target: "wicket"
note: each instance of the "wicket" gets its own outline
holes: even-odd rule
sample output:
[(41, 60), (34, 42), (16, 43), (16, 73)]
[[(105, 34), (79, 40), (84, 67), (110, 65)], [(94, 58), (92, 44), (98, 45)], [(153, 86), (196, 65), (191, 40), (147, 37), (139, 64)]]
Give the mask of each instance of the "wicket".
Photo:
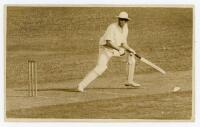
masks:
[(37, 65), (36, 61), (32, 60), (28, 60), (28, 82), (29, 80), (28, 87), (28, 96), (37, 96)]

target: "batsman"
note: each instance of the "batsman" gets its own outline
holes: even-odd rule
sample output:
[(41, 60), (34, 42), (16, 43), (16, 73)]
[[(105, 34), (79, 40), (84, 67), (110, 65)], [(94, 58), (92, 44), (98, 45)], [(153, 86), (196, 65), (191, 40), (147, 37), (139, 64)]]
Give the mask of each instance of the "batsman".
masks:
[(86, 87), (94, 80), (99, 76), (103, 74), (103, 72), (107, 69), (107, 65), (109, 61), (113, 56), (118, 57), (125, 55), (125, 52), (129, 53), (128, 54), (128, 63), (129, 67), (128, 72), (128, 80), (127, 84), (134, 87), (138, 87), (141, 85), (133, 81), (135, 66), (135, 55), (133, 54), (136, 54), (134, 50), (127, 44), (128, 30), (128, 21), (132, 20), (128, 17), (128, 13), (124, 12), (121, 12), (117, 17), (117, 22), (110, 24), (104, 34), (100, 39), (99, 44), (99, 55), (96, 67), (86, 75), (86, 76), (78, 85), (78, 91), (83, 92)]

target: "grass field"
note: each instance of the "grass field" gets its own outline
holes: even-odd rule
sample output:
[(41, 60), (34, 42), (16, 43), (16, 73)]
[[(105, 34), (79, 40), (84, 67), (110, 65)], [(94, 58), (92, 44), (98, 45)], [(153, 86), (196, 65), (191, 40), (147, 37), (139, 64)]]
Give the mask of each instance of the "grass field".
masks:
[[(191, 8), (157, 8), (123, 7), (117, 8), (105, 7), (93, 7), (88, 8), (84, 7), (80, 8), (72, 7), (39, 8), (29, 7), (8, 7), (7, 12), (7, 31), (6, 54), (6, 102), (7, 118), (45, 118), (88, 119), (88, 118), (119, 119), (190, 119), (192, 110), (192, 50), (193, 12)], [(137, 98), (125, 94), (130, 89), (120, 89), (126, 80), (126, 66), (125, 57), (119, 59), (114, 57), (110, 62), (108, 70), (95, 82), (91, 84), (93, 92), (84, 93), (85, 98), (81, 98), (81, 93), (73, 92), (66, 90), (69, 88), (75, 88), (77, 84), (85, 75), (89, 71), (95, 66), (98, 54), (98, 41), (109, 24), (116, 21), (115, 17), (121, 10), (127, 11), (132, 19), (129, 23), (129, 31), (128, 44), (132, 47), (140, 54), (166, 70), (169, 74), (165, 76), (155, 73), (155, 70), (141, 62), (137, 60), (136, 75), (135, 79), (139, 81), (143, 86), (149, 89), (145, 91), (139, 89), (129, 92), (138, 93)], [(38, 72), (39, 94), (47, 99), (41, 97), (31, 98), (25, 96), (27, 85), (28, 59), (35, 59), (38, 63)], [(170, 89), (177, 85), (182, 87), (184, 90), (170, 95), (166, 89)], [(68, 98), (64, 104), (57, 103), (56, 99), (63, 102)], [(97, 88), (104, 87), (105, 91)], [(31, 108), (31, 102), (35, 104)], [(82, 112), (87, 108), (88, 112)], [(111, 94), (104, 94), (104, 92), (108, 92)], [(160, 84), (166, 87), (159, 87)], [(136, 111), (137, 107), (141, 109)], [(98, 94), (100, 90), (102, 94)], [(118, 89), (111, 89), (117, 87)], [(50, 105), (44, 105), (45, 103)], [(23, 103), (27, 105), (20, 104)]]
[(192, 96), (191, 92), (178, 92), (171, 94), (160, 94), (148, 95), (136, 97), (124, 97), (112, 99), (108, 99), (92, 101), (75, 103), (55, 105), (37, 107), (33, 108), (28, 108), (11, 111), (10, 110), (7, 114), (8, 117), (21, 118), (53, 118), (62, 119), (66, 118), (71, 119), (124, 119), (153, 119), (172, 120), (181, 119), (186, 120), (191, 119), (191, 102)]

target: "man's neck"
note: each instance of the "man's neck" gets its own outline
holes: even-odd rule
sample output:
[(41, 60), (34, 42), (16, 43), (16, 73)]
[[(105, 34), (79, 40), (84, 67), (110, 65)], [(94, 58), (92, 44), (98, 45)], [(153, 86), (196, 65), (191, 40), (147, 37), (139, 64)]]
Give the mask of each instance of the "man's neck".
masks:
[(121, 26), (117, 21), (117, 24), (122, 30), (124, 26)]

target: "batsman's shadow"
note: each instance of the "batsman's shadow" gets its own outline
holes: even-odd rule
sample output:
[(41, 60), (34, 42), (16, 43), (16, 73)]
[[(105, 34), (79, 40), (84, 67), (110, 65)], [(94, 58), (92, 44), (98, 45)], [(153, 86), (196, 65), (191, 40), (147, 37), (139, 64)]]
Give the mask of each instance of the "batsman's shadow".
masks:
[(105, 88), (107, 87), (103, 88), (105, 87), (101, 87), (97, 88), (86, 88), (89, 90), (124, 90), (122, 89), (126, 90), (137, 89), (139, 89), (139, 87), (129, 87), (117, 88), (113, 88), (109, 87), (111, 88)]

